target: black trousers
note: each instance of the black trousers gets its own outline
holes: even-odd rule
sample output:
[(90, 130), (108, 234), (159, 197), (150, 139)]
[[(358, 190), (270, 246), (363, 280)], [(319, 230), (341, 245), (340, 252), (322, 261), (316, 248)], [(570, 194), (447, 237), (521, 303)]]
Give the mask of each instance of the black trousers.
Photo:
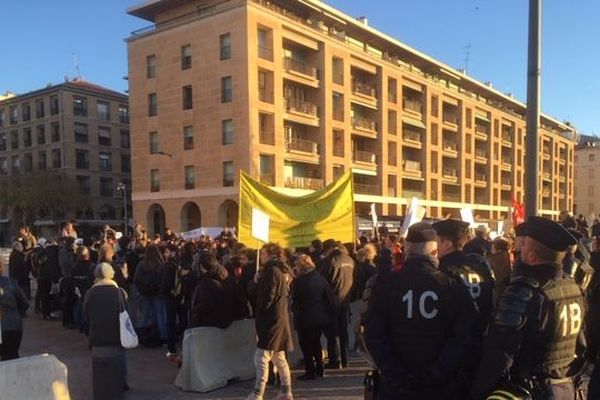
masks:
[(177, 299), (172, 296), (165, 296), (166, 312), (167, 336), (167, 345), (169, 353), (177, 353), (177, 323), (179, 319), (179, 325), (182, 330), (187, 329), (187, 324), (188, 324), (185, 306), (181, 301), (181, 299)]
[(21, 330), (2, 330), (2, 344), (0, 344), (0, 357), (1, 361), (4, 361), (19, 358), (19, 349), (21, 344), (23, 331)]
[[(50, 295), (52, 284), (52, 280), (49, 278), (38, 278), (38, 285), (37, 292), (39, 293), (40, 305), (41, 311), (44, 316), (50, 316), (52, 311), (51, 306), (51, 300)], [(36, 298), (38, 297), (36, 293)]]
[(75, 321), (74, 314), (74, 310), (77, 299), (74, 290), (74, 283), (72, 277), (63, 277), (63, 286), (62, 288), (64, 296), (62, 306), (62, 322), (63, 326), (74, 325)]
[(327, 340), (329, 363), (337, 363), (341, 360), (342, 365), (347, 365), (348, 344), (349, 340), (348, 333), (349, 304), (343, 304), (340, 308), (339, 312), (331, 326), (329, 326), (325, 333)]
[(307, 375), (315, 375), (316, 371), (323, 368), (322, 348), (320, 338), (326, 327), (324, 326), (316, 326), (314, 327), (309, 327), (297, 328), (299, 344), (302, 352), (305, 364), (305, 371)]

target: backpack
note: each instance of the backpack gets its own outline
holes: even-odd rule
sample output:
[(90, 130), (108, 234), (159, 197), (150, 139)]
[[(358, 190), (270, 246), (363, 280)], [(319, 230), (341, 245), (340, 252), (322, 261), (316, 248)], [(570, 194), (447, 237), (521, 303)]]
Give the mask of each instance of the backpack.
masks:
[(142, 271), (139, 272), (139, 277), (136, 283), (137, 288), (141, 295), (148, 295), (150, 296), (159, 294), (159, 281), (158, 272), (156, 269), (146, 270), (142, 268)]

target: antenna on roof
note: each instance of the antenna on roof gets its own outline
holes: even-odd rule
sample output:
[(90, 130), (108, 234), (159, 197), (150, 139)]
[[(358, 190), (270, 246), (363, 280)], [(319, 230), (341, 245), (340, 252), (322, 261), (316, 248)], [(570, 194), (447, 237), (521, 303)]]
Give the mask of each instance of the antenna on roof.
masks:
[(76, 74), (75, 80), (80, 80), (82, 79), (78, 57), (76, 53), (73, 53), (73, 69)]
[(464, 73), (467, 74), (469, 69), (469, 64), (471, 52), (472, 45), (473, 44), (469, 43), (465, 46), (465, 62)]

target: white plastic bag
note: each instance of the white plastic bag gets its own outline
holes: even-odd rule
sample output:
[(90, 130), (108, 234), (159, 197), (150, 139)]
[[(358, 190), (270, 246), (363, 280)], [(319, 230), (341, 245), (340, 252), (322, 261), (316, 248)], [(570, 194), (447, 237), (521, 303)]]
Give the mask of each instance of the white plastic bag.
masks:
[(138, 338), (132, 323), (129, 315), (125, 307), (124, 303), (122, 299), (121, 289), (119, 289), (118, 292), (120, 308), (122, 310), (119, 314), (120, 330), (120, 339), (122, 347), (128, 349), (132, 349), (138, 346)]

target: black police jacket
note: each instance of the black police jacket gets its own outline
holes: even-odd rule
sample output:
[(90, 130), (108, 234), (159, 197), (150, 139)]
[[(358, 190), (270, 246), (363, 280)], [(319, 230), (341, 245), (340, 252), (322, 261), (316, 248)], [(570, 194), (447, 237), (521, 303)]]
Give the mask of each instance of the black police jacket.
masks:
[(462, 251), (455, 251), (440, 258), (440, 270), (445, 273), (456, 278), (460, 278), (469, 291), (473, 299), (476, 303), (480, 314), (480, 334), (484, 332), (490, 320), (493, 309), (494, 299), (495, 279), (490, 265), (486, 258), (477, 254), (467, 254)]
[(441, 399), (447, 397), (443, 394), (447, 384), (453, 380), (472, 350), (477, 328), (477, 313), (474, 302), (463, 284), (438, 270), (436, 258), (423, 256), (408, 256), (401, 271), (387, 274), (385, 279), (378, 279), (369, 301), (369, 306), (364, 317), (365, 331), (365, 343), (381, 374), (380, 387), (381, 399), (395, 399), (406, 398), (406, 391), (427, 392), (427, 398)]
[[(551, 394), (553, 390), (553, 384), (548, 381), (571, 377), (577, 354), (583, 354), (585, 347), (583, 332), (585, 311), (585, 302), (583, 294), (575, 282), (563, 273), (560, 265), (548, 264), (532, 266), (520, 263), (518, 275), (514, 276), (501, 298), (489, 334), (484, 343), (483, 354), (478, 373), (472, 388), (472, 398), (481, 400), (501, 382), (510, 378), (515, 384), (530, 379), (538, 383), (545, 392)], [(554, 399), (551, 395), (543, 398)]]

